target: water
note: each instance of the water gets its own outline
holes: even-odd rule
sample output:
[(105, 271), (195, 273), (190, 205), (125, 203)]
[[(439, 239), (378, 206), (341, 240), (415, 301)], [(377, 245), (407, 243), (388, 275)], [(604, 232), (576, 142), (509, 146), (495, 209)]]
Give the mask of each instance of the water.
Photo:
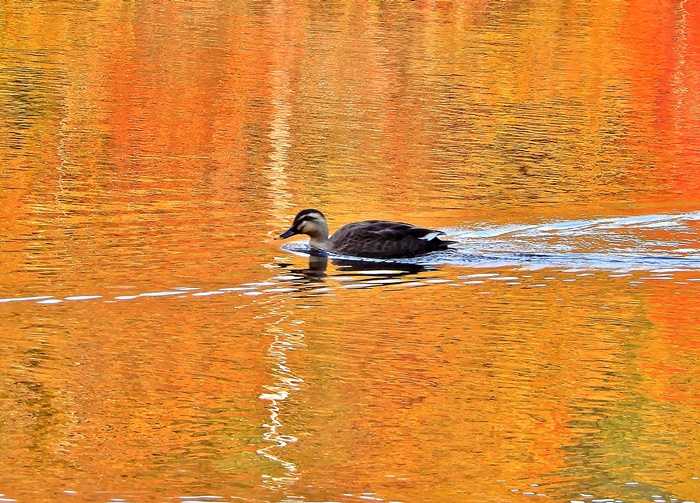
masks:
[[(145, 4), (6, 1), (0, 15), (0, 323), (4, 345), (0, 357), (0, 499), (23, 501), (647, 501), (700, 500), (700, 314), (700, 179), (698, 7), (691, 2), (536, 2), (414, 2), (406, 4), (208, 2)], [(322, 208), (332, 227), (367, 218), (396, 219), (443, 230), (457, 243), (449, 250), (417, 258), (389, 261), (309, 256), (306, 241), (274, 239), (305, 206)]]

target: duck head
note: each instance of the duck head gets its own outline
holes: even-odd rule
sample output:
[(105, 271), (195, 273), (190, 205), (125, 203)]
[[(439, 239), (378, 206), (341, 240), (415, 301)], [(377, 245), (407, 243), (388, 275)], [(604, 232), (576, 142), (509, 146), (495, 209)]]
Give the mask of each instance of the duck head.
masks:
[(328, 240), (328, 228), (325, 216), (319, 210), (313, 209), (306, 209), (299, 212), (294, 219), (292, 226), (278, 237), (285, 239), (297, 234), (305, 234), (311, 237), (310, 242), (311, 246), (319, 247), (319, 245)]

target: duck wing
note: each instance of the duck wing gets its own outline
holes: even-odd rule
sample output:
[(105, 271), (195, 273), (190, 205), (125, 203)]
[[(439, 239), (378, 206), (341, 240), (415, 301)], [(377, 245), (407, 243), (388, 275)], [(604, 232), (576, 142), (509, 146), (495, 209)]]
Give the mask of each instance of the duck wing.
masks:
[(418, 227), (408, 223), (374, 220), (348, 224), (340, 228), (331, 238), (334, 251), (350, 255), (381, 258), (402, 257), (409, 257), (447, 248), (449, 241), (441, 241), (437, 236), (445, 234), (441, 231)]

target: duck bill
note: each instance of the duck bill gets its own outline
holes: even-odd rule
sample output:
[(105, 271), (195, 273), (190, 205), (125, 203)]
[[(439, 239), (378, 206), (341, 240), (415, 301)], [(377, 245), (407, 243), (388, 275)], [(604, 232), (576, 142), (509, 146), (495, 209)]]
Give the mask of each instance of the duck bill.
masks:
[(278, 236), (280, 237), (278, 238), (285, 239), (299, 233), (297, 231), (294, 227), (290, 227), (288, 230)]

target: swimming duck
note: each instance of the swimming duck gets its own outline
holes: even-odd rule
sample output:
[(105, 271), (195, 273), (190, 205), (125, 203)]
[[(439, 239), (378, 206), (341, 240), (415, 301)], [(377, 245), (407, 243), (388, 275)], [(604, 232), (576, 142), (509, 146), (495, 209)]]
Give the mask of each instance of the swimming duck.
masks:
[(415, 256), (438, 250), (445, 250), (452, 241), (444, 241), (437, 238), (444, 232), (419, 227), (406, 223), (376, 220), (363, 221), (347, 224), (339, 229), (330, 238), (326, 219), (321, 211), (314, 209), (305, 209), (298, 213), (289, 229), (280, 235), (283, 240), (298, 233), (310, 236), (310, 246), (315, 249), (347, 255), (377, 258), (394, 258)]

